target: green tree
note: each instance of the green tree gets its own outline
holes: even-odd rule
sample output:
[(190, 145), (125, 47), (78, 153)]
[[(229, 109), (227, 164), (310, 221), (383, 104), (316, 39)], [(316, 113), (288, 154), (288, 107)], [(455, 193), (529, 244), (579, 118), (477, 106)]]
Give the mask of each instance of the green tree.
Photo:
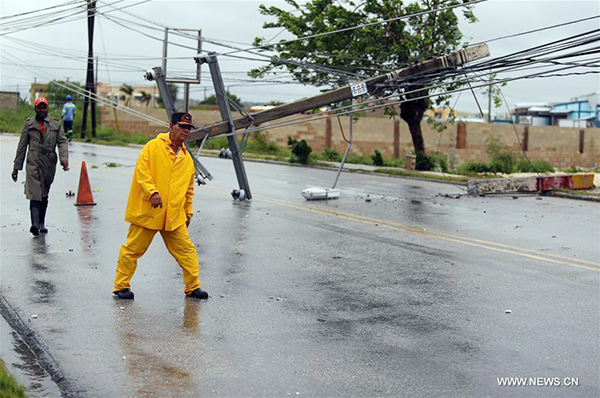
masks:
[[(200, 102), (200, 104), (207, 105), (217, 105), (217, 100), (215, 95), (213, 94), (206, 98), (204, 101)], [(241, 99), (234, 94), (227, 92), (227, 96), (236, 103), (241, 106)]]
[[(177, 85), (173, 83), (167, 83), (167, 86), (171, 95), (173, 102), (176, 102), (178, 94), (179, 89)], [(161, 95), (160, 94), (157, 98), (157, 102), (160, 106), (164, 106), (163, 100)]]
[(141, 91), (141, 102), (143, 103), (148, 107), (150, 102), (152, 99), (152, 95), (144, 91)]
[[(462, 35), (458, 28), (458, 18), (453, 9), (408, 17), (366, 27), (290, 42), (283, 40), (265, 48), (276, 52), (283, 61), (276, 59), (264, 66), (251, 70), (248, 75), (257, 78), (286, 68), (297, 82), (334, 88), (382, 74), (384, 70), (397, 69), (405, 65), (426, 60), (458, 49)], [(276, 22), (267, 22), (262, 27), (266, 29), (284, 29), (294, 37), (311, 36), (379, 21), (470, 2), (470, 0), (420, 0), (405, 4), (400, 0), (312, 0), (301, 5), (293, 0), (285, 0), (294, 10), (287, 11), (275, 6), (260, 5), (260, 13), (276, 18)], [(421, 123), (425, 111), (433, 105), (429, 97), (432, 92), (423, 82), (415, 81), (404, 88), (408, 94), (400, 95), (405, 101), (400, 108), (400, 115), (408, 124), (416, 153), (425, 153), (425, 145), (421, 130)], [(329, 73), (305, 65), (317, 64), (352, 74), (351, 78)], [(460, 9), (468, 22), (476, 22), (475, 16), (468, 5)], [(256, 38), (253, 45), (260, 46), (267, 45), (263, 38)], [(448, 102), (448, 96), (437, 97), (437, 103)], [(446, 90), (458, 87), (451, 84)]]
[[(67, 95), (71, 95), (73, 100), (78, 100), (83, 97), (77, 93), (84, 91), (84, 87), (80, 83), (76, 82), (59, 80), (51, 80), (48, 84), (47, 92), (50, 101), (55, 102), (64, 102)], [(72, 87), (75, 86), (79, 88), (79, 90), (72, 88), (66, 88), (68, 87)]]
[(129, 106), (129, 104), (133, 95), (134, 89), (132, 86), (124, 83), (125, 84), (122, 84), (119, 90), (125, 94), (125, 106)]

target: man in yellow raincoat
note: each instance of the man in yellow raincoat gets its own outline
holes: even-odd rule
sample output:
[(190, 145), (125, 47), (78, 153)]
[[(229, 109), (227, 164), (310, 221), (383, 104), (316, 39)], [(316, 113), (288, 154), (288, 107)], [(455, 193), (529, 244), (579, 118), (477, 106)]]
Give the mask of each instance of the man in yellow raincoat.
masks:
[(133, 299), (134, 295), (130, 288), (130, 283), (137, 266), (137, 261), (146, 251), (156, 233), (160, 233), (169, 252), (183, 269), (184, 291), (187, 296), (202, 299), (208, 299), (208, 293), (200, 289), (199, 272), (199, 264), (195, 247), (190, 240), (187, 228), (193, 215), (192, 205), (195, 171), (193, 161), (184, 144), (188, 137), (192, 126), (192, 116), (187, 113), (174, 113), (171, 120), (169, 133), (160, 134), (144, 146), (136, 164), (126, 210), (125, 221), (131, 222), (126, 242), (120, 249), (113, 292), (116, 297), (122, 299)]

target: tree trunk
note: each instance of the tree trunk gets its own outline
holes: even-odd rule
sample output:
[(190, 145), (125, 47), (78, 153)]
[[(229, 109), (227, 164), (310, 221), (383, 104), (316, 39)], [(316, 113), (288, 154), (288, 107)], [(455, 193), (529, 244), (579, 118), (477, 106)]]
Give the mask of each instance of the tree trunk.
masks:
[(421, 122), (423, 118), (425, 110), (429, 107), (429, 102), (428, 97), (407, 102), (401, 104), (400, 113), (401, 118), (407, 122), (411, 135), (415, 152), (416, 155), (418, 152), (425, 153), (425, 146), (421, 129)]

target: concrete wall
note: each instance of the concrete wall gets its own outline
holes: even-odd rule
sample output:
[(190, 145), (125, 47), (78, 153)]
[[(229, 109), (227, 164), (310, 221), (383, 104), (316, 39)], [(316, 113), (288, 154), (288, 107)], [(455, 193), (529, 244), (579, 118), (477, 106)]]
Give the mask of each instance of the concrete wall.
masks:
[(19, 93), (17, 92), (10, 92), (0, 91), (0, 110), (8, 108), (9, 109), (14, 110), (16, 111), (18, 106), (19, 98)]
[[(519, 152), (524, 145), (529, 159), (546, 160), (556, 168), (573, 167), (591, 168), (600, 166), (600, 128), (579, 129), (554, 126), (531, 126), (476, 123), (448, 125), (442, 133), (438, 133), (423, 121), (422, 128), (427, 151), (436, 152), (447, 155), (451, 168), (470, 161), (487, 162), (486, 141), (492, 134), (509, 148)], [(414, 150), (410, 133), (406, 122), (385, 117), (364, 117), (354, 124), (352, 154), (369, 156), (378, 148), (386, 157), (402, 157)], [(268, 129), (264, 132), (268, 138), (283, 147), (287, 146), (288, 136), (298, 139), (305, 139), (315, 152), (321, 153), (328, 144), (342, 154), (346, 147), (337, 118), (331, 118)], [(166, 129), (122, 112), (116, 111), (121, 131), (142, 132), (152, 136)], [(211, 124), (221, 120), (219, 112), (215, 110), (191, 110), (195, 124)], [(113, 109), (102, 108), (102, 125), (115, 126)], [(162, 109), (147, 109), (143, 112), (161, 120), (166, 120), (166, 112)], [(343, 130), (347, 139), (349, 132), (349, 118), (345, 116), (340, 118)], [(280, 124), (293, 121), (305, 115), (300, 115), (279, 120), (275, 123)]]

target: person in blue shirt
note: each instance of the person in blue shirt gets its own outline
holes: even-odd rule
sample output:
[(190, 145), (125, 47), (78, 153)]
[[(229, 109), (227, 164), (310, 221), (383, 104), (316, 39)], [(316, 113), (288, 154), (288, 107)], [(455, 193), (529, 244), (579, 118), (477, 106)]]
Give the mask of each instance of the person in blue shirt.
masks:
[(75, 115), (76, 108), (75, 104), (73, 104), (71, 95), (66, 95), (66, 101), (63, 107), (62, 113), (62, 117), (64, 125), (64, 130), (67, 136), (69, 142), (72, 140), (73, 130), (73, 123)]

